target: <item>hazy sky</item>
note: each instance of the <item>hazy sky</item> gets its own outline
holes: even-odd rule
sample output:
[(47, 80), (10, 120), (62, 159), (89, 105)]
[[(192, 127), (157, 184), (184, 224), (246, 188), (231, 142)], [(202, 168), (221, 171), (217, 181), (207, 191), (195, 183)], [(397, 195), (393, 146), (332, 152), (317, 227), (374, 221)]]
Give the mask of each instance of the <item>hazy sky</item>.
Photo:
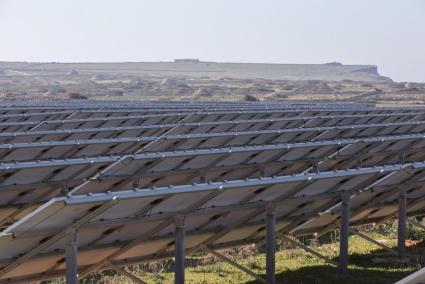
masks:
[(0, 60), (19, 61), (63, 61), (67, 62), (120, 61), (168, 61), (177, 58), (199, 58), (203, 60), (230, 62), (312, 63), (339, 61), (346, 64), (378, 64), (380, 73), (399, 81), (425, 81), (425, 1), (419, 0), (303, 0), (284, 1), (280, 0), (82, 0), (0, 0)]

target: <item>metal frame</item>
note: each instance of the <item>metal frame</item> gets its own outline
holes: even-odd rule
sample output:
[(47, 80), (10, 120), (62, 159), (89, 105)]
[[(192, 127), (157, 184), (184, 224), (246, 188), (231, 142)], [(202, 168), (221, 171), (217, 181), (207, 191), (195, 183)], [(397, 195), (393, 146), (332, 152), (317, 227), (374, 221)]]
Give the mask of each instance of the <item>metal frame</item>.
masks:
[[(28, 260), (39, 253), (44, 249), (55, 243), (66, 236), (71, 230), (71, 232), (76, 230), (80, 227), (112, 206), (117, 202), (117, 198), (113, 198), (102, 205), (82, 218), (74, 222), (70, 227), (51, 237), (47, 240), (18, 258), (14, 260), (8, 265), (0, 270), (0, 276), (4, 275), (8, 272), (19, 266), (22, 263)], [(75, 263), (72, 258), (74, 253), (73, 250), (75, 246), (72, 244), (70, 250), (70, 262), (71, 268)], [(71, 238), (70, 240), (72, 241), (75, 239)], [(77, 270), (72, 269), (73, 272)]]
[(213, 255), (219, 259), (228, 263), (229, 264), (245, 273), (258, 280), (259, 282), (268, 284), (270, 282), (262, 277), (256, 274), (247, 268), (239, 264), (227, 257), (221, 254), (205, 245), (203, 245), (202, 248), (203, 249), (209, 253)]
[(340, 222), (340, 242), (339, 263), (339, 267), (340, 273), (345, 274), (348, 272), (348, 259), (349, 255), (348, 250), (349, 225), (350, 213), (350, 202), (351, 196), (347, 194), (343, 194), (341, 198), (342, 200), (342, 212)]
[(70, 228), (66, 233), (66, 283), (69, 284), (78, 284), (78, 274), (77, 270), (78, 268), (77, 259), (77, 251), (78, 247), (77, 240), (77, 234), (75, 229), (74, 228)]
[[(5, 158), (13, 153), (13, 151), (29, 149), (33, 149), (37, 152), (37, 148), (46, 149), (57, 149), (51, 152), (58, 152), (61, 146), (67, 151), (59, 152), (57, 157), (53, 156), (52, 158), (57, 159), (63, 157), (71, 158), (74, 156), (78, 157), (80, 152), (84, 152), (85, 147), (92, 145), (99, 145), (104, 148), (108, 145), (116, 145), (115, 148), (122, 143), (130, 143), (130, 146), (123, 149), (118, 153), (128, 154), (132, 152), (134, 147), (140, 144), (147, 143), (159, 139), (154, 137), (134, 137), (130, 138), (118, 138), (96, 139), (90, 139), (62, 141), (21, 143), (5, 144), (0, 144), (0, 150), (6, 150), (6, 153), (2, 153), (2, 159), (4, 164)], [(350, 147), (358, 146), (359, 144), (376, 143), (375, 148), (379, 147), (380, 143), (394, 141), (392, 142), (414, 139), (418, 140), (408, 145), (409, 149), (416, 145), (424, 142), (424, 134), (405, 134), (407, 135), (382, 136), (360, 139), (343, 139), (330, 141), (304, 142), (303, 141), (282, 144), (288, 147), (300, 147), (329, 146), (334, 145), (344, 147), (319, 158), (324, 160), (329, 159), (342, 154), (350, 149)], [(227, 133), (219, 133), (224, 137), (228, 137), (232, 139), (236, 136), (252, 135), (250, 132), (231, 132)], [(359, 153), (363, 156), (372, 156), (386, 151), (382, 149), (378, 151), (368, 151), (364, 150)], [(92, 156), (105, 155), (112, 149), (110, 147), (100, 152), (94, 152)], [(396, 150), (391, 150), (388, 152), (403, 153), (407, 150), (406, 147)], [(177, 136), (180, 140), (185, 140), (191, 139), (186, 137)], [(170, 141), (177, 138), (172, 135), (167, 137)], [(206, 134), (205, 137), (196, 137), (197, 139), (202, 138), (213, 138)], [(270, 147), (266, 144), (263, 146), (247, 146), (250, 147)], [(37, 159), (43, 155), (41, 154), (32, 159)], [(226, 142), (220, 146), (226, 148)], [(31, 158), (20, 158), (23, 160), (28, 160)], [(280, 132), (277, 134), (284, 134)], [(213, 151), (216, 149), (209, 149)]]
[[(283, 122), (287, 121), (289, 124), (278, 126), (282, 130), (299, 127), (303, 121), (316, 121), (316, 124), (326, 128), (328, 130), (332, 127), (336, 127), (360, 125), (366, 126), (371, 125), (392, 125), (400, 123), (410, 125), (413, 123), (418, 123), (422, 122), (412, 120), (397, 122), (398, 116), (389, 115), (384, 117), (390, 118), (390, 122), (385, 123), (381, 122), (377, 124), (372, 121), (376, 115), (366, 120), (360, 120), (369, 117), (368, 115), (362, 116), (341, 116), (333, 115), (327, 116), (291, 117), (260, 119), (239, 119), (235, 116), (233, 120), (226, 120), (227, 117), (222, 118), (216, 113), (216, 121), (211, 121), (203, 122), (201, 117), (199, 122), (191, 122), (182, 124), (190, 129), (190, 127), (215, 126), (226, 125), (236, 127), (246, 124), (252, 127), (256, 124), (260, 124), (269, 123), (264, 127), (269, 128), (275, 123)], [(176, 125), (169, 121), (163, 121), (159, 124), (152, 125), (152, 122), (145, 125), (129, 126), (102, 127), (98, 124), (96, 128), (90, 127), (88, 128), (83, 125), (75, 128), (36, 131), (34, 127), (38, 127), (46, 122), (42, 121), (34, 126), (31, 132), (13, 132), (7, 131), (4, 128), (0, 137), (21, 137), (24, 135), (28, 136), (56, 134), (67, 134), (68, 136), (79, 133), (98, 132), (113, 131), (117, 132), (125, 130), (150, 129), (158, 129), (170, 127), (174, 127)], [(113, 117), (109, 118), (98, 119), (101, 123), (116, 120), (128, 120), (132, 117), (125, 117), (117, 118)], [(65, 122), (70, 123), (95, 122), (89, 119), (81, 120), (68, 120), (58, 121), (57, 123)], [(17, 123), (5, 124), (11, 127), (19, 127), (29, 124), (25, 123), (15, 122)], [(304, 123), (302, 127), (307, 130), (313, 128)], [(138, 116), (132, 118), (139, 118), (147, 116)], [(346, 119), (352, 119), (347, 122), (343, 123)], [(9, 140), (8, 144), (14, 141)], [(299, 122), (295, 124), (289, 122)], [(52, 120), (50, 124), (55, 123)], [(175, 116), (170, 117), (175, 119)], [(239, 116), (241, 113), (237, 113)], [(412, 119), (416, 119), (414, 116)], [(330, 125), (326, 124), (333, 123)]]
[[(196, 185), (197, 191), (201, 192), (203, 190), (211, 190), (215, 188), (223, 190), (232, 188), (232, 183)], [(200, 206), (221, 192), (212, 191), (212, 194), (207, 195), (201, 200), (197, 202), (182, 212), (182, 214), (188, 214), (192, 210)], [(245, 186), (251, 186), (255, 184), (266, 184), (270, 182), (275, 183), (279, 183), (281, 178), (270, 178), (269, 180), (265, 179), (245, 181), (243, 183), (237, 182), (241, 184), (245, 183)], [(247, 216), (242, 219), (232, 226), (237, 227), (261, 213), (265, 211), (263, 207), (255, 210)], [(135, 245), (148, 238), (152, 235), (150, 233), (143, 236), (143, 238), (130, 243), (123, 248), (117, 251), (114, 255), (118, 255), (131, 248)], [(338, 172), (334, 173), (322, 173), (304, 176), (301, 180), (310, 180), (309, 177), (322, 178), (338, 176)], [(118, 199), (127, 198), (132, 198), (138, 194), (137, 192), (133, 193), (126, 193), (113, 193)], [(381, 173), (382, 169), (377, 167), (376, 169), (364, 170), (356, 170), (352, 172), (353, 176), (357, 176), (361, 172), (367, 172), (369, 171), (377, 173)], [(213, 241), (226, 234), (229, 231), (225, 230), (213, 235), (206, 243)], [(172, 224), (172, 221), (165, 221), (155, 228), (154, 228), (152, 232), (157, 232), (168, 225)], [(301, 177), (293, 176), (295, 177), (282, 177), (282, 181), (286, 180), (289, 182), (300, 180)], [(99, 195), (95, 195), (92, 197), (85, 197), (84, 200), (101, 200), (107, 196), (103, 197)], [(179, 192), (182, 193), (181, 189), (173, 188), (165, 190), (175, 194)], [(150, 193), (155, 195), (166, 192), (163, 190), (157, 189)], [(389, 167), (385, 170), (390, 171), (403, 169), (403, 167)], [(100, 267), (106, 264), (107, 261), (111, 261), (114, 257), (106, 259), (103, 263), (99, 263)], [(72, 198), (68, 201), (71, 204), (79, 199)], [(351, 171), (341, 171), (342, 176), (346, 175)], [(82, 276), (86, 274), (88, 270), (83, 270)], [(149, 193), (143, 191), (143, 195), (149, 194)], [(190, 187), (186, 189), (190, 192), (191, 188)], [(196, 250), (191, 249), (191, 253)], [(306, 186), (304, 185), (300, 190)]]
[[(59, 270), (59, 262), (42, 276), (32, 275), (41, 278), (56, 274), (66, 274), (69, 283), (77, 283), (77, 267), (83, 276), (92, 271), (111, 267), (139, 284), (144, 282), (120, 267), (129, 263), (172, 256), (173, 243), (176, 266), (175, 283), (184, 283), (184, 256), (204, 250), (210, 250), (224, 258), (214, 250), (238, 245), (266, 240), (266, 283), (275, 283), (275, 234), (310, 233), (316, 221), (333, 213), (340, 214), (340, 250), (339, 267), (342, 273), (347, 271), (349, 225), (354, 226), (374, 220), (383, 221), (398, 214), (399, 224), (399, 238), (398, 255), (403, 256), (406, 217), (425, 211), (425, 192), (420, 190), (425, 170), (420, 144), (424, 142), (425, 122), (425, 109), (391, 109), (385, 110), (349, 105), (332, 106), (325, 104), (303, 104), (231, 103), (224, 105), (217, 103), (128, 103), (118, 102), (104, 103), (62, 102), (46, 103), (34, 101), (26, 103), (0, 103), (0, 129), (15, 131), (24, 130), (31, 131), (0, 134), (7, 141), (20, 141), (15, 139), (43, 139), (55, 135), (64, 141), (2, 144), (0, 148), (5, 150), (0, 158), (4, 160), (16, 149), (47, 149), (53, 152), (67, 145), (72, 147), (58, 154), (65, 159), (34, 162), (43, 155), (28, 158), (29, 162), (0, 164), (5, 173), (1, 178), (3, 194), (22, 193), (0, 209), (14, 210), (8, 221), (22, 217), (20, 208), (34, 211), (5, 230), (4, 234), (13, 233), (17, 241), (23, 238), (34, 239), (48, 234), (47, 238), (5, 264), (0, 271), (0, 277), (29, 261), (66, 253), (66, 271)], [(78, 247), (83, 253), (102, 246), (101, 241), (130, 224), (142, 224), (156, 221), (155, 225), (129, 240), (113, 244), (108, 241), (103, 246), (117, 248), (94, 264), (77, 266), (76, 230), (83, 233), (97, 227), (108, 226), (110, 232)], [(100, 204), (70, 225), (43, 230), (32, 229), (24, 232), (19, 231), (20, 226), (36, 217), (46, 208), (59, 202), (65, 207)], [(120, 201), (133, 198), (157, 198), (138, 209), (135, 215), (125, 219), (101, 221), (95, 219)], [(129, 143), (115, 156), (68, 159), (88, 145), (112, 145), (116, 143)], [(174, 242), (159, 246), (154, 253), (123, 260), (120, 256), (146, 241), (171, 239), (165, 232), (175, 224)], [(18, 171), (34, 171), (44, 168), (54, 169), (38, 181), (21, 184), (7, 184)], [(200, 195), (175, 212), (171, 211), (157, 216), (154, 212), (181, 194), (194, 194)], [(246, 196), (241, 196), (237, 203), (216, 206), (213, 201), (241, 188), (245, 188)], [(109, 138), (91, 139), (74, 141), (66, 140), (73, 135), (102, 133)], [(210, 220), (204, 219), (196, 227), (185, 230), (184, 218), (205, 217), (213, 214)], [(204, 167), (190, 169), (190, 163), (208, 155), (216, 155)], [(155, 188), (161, 179), (174, 174), (183, 179), (168, 183), (175, 186)], [(207, 237), (185, 249), (185, 236), (194, 237), (203, 232)], [(92, 193), (95, 186), (101, 191), (127, 189), (130, 182), (135, 187), (133, 191), (99, 194)], [(225, 239), (233, 232), (245, 229), (250, 232), (245, 239)], [(168, 170), (160, 170), (161, 163), (169, 159), (184, 158)], [(293, 184), (269, 200), (264, 198), (279, 185)], [(290, 241), (333, 265), (335, 263), (296, 241)], [(237, 180), (239, 170), (246, 170), (246, 177), (262, 176), (260, 179)], [(50, 247), (66, 239), (64, 251), (49, 251)], [(133, 131), (141, 137), (120, 138), (121, 131)], [(332, 182), (317, 193), (310, 189), (328, 180)], [(227, 160), (249, 152), (252, 156), (239, 158), (234, 164), (226, 164)], [(70, 197), (53, 199), (41, 207), (39, 202), (65, 193)], [(63, 171), (78, 166), (76, 172), (59, 180)], [(295, 154), (296, 149), (309, 149), (292, 160), (284, 155)], [(208, 226), (216, 220), (229, 220), (220, 228)], [(221, 145), (219, 149), (207, 147), (209, 139), (218, 141)], [(237, 139), (252, 139), (244, 143), (245, 147), (232, 147)], [(330, 223), (320, 228), (323, 232), (335, 226), (335, 219), (330, 218)], [(284, 134), (292, 143), (270, 145), (282, 140)], [(271, 154), (257, 164), (257, 156), (267, 153)], [(120, 172), (119, 168), (135, 166), (136, 170)], [(250, 270), (228, 261), (240, 269), (256, 277)], [(43, 195), (30, 199), (25, 194), (35, 194), (44, 191)], [(208, 176), (215, 170), (225, 174), (219, 177)], [(182, 151), (188, 141), (195, 150)], [(370, 196), (370, 201), (358, 204), (365, 196)], [(393, 164), (372, 168), (364, 165)], [(352, 169), (322, 172), (346, 167)], [(88, 196), (72, 196), (78, 193), (88, 193)], [(198, 180), (203, 183), (190, 185), (186, 184)], [(295, 173), (293, 176), (268, 176)], [(26, 278), (12, 277), (11, 282)], [(295, 206), (284, 210), (280, 206)], [(99, 155), (110, 153), (102, 150)], [(55, 120), (60, 115), (64, 120)], [(311, 205), (312, 211), (305, 211)]]
[(185, 280), (185, 223), (184, 216), (180, 215), (175, 217), (175, 280), (175, 284), (184, 284)]
[(399, 257), (401, 258), (405, 255), (406, 251), (405, 252), (406, 232), (406, 191), (402, 189), (399, 193), (398, 202), (398, 214), (397, 245), (397, 252)]
[(372, 243), (388, 251), (389, 252), (394, 255), (398, 255), (398, 252), (395, 250), (377, 241), (363, 233), (362, 233), (357, 230), (353, 229), (349, 229), (349, 233), (350, 232)]
[(271, 204), (266, 207), (266, 279), (268, 284), (276, 284), (275, 275), (275, 258), (276, 244), (275, 231), (276, 213), (274, 205)]
[(280, 235), (280, 236), (283, 240), (292, 244), (300, 248), (323, 260), (329, 264), (335, 267), (338, 267), (338, 263), (324, 256), (318, 252), (312, 249), (298, 241), (295, 240), (288, 236), (284, 235)]

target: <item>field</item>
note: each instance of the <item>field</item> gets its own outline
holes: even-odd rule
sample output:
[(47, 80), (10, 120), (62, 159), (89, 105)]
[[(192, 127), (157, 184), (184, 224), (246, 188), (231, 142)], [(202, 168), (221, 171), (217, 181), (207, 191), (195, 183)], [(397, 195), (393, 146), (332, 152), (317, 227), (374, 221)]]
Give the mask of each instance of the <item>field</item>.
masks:
[[(210, 101), (267, 101), (269, 104), (260, 104), (268, 110), (275, 101), (320, 102), (361, 102), (378, 106), (415, 105), (425, 104), (425, 83), (395, 82), (379, 74), (374, 66), (345, 66), (337, 64), (310, 65), (224, 64), (202, 62), (198, 63), (148, 63), (90, 64), (0, 63), (0, 98), (7, 101), (22, 101), (26, 99), (45, 99), (53, 103), (57, 100), (69, 99), (114, 101), (137, 100), (174, 101), (191, 101), (185, 107), (196, 106), (199, 100), (199, 111), (208, 110), (208, 104), (202, 104)], [(423, 266), (424, 246), (416, 240), (424, 240), (425, 233), (410, 228), (408, 246), (410, 258), (401, 261), (380, 248), (356, 236), (350, 236), (350, 262), (348, 275), (340, 275), (336, 268), (302, 250), (282, 241), (277, 242), (280, 248), (276, 255), (276, 270), (278, 283), (393, 283)], [(211, 255), (189, 256), (186, 260), (186, 283), (257, 283), (252, 277), (217, 259)], [(148, 283), (173, 283), (174, 273), (174, 262), (170, 259), (126, 268)], [(263, 247), (249, 246), (222, 252), (228, 257), (260, 275), (265, 275), (265, 256)], [(339, 253), (339, 239), (336, 231), (320, 239), (302, 239), (304, 243), (328, 258), (337, 261)], [(394, 225), (364, 227), (364, 232), (388, 246), (395, 248), (396, 240)], [(81, 283), (128, 283), (127, 279), (112, 270), (94, 273), (85, 279), (81, 279)], [(418, 109), (413, 109), (406, 117), (398, 113), (396, 119), (401, 124), (407, 116), (407, 123), (413, 124), (413, 120), (421, 118), (422, 114), (414, 114)], [(421, 147), (416, 147), (417, 157), (407, 156), (414, 161), (421, 158)], [(419, 126), (415, 124), (413, 128), (406, 129), (406, 135), (414, 131)], [(64, 259), (60, 258), (52, 269), (60, 267)], [(71, 114), (72, 118), (86, 113), (77, 111)], [(372, 131), (379, 133), (379, 127), (389, 128), (385, 123)], [(118, 125), (129, 122), (125, 116), (122, 120)], [(352, 132), (353, 137), (361, 136), (361, 132)], [(375, 109), (377, 113), (394, 110)], [(379, 123), (391, 117), (382, 116)], [(379, 161), (386, 167), (385, 161), (393, 156)], [(396, 163), (405, 158), (398, 155)], [(75, 128), (85, 128), (85, 122)], [(307, 203), (299, 205), (301, 212)], [(235, 111), (245, 108), (243, 103)], [(407, 140), (393, 135), (393, 139)], [(81, 148), (69, 153), (80, 153)], [(86, 248), (91, 250), (91, 244), (86, 243)], [(185, 164), (192, 160), (186, 159), (181, 162)], [(118, 143), (105, 140), (101, 143)], [(146, 102), (137, 102), (146, 107)], [(68, 124), (66, 115), (63, 124)], [(152, 179), (153, 184), (161, 180)], [(199, 177), (190, 175), (191, 180)], [(87, 145), (94, 141), (85, 141)], [(287, 174), (284, 168), (279, 170)], [(46, 283), (64, 283), (59, 281)], [(299, 113), (306, 113), (302, 108)], [(219, 178), (229, 173), (224, 172)], [(124, 104), (121, 109), (127, 110)], [(60, 120), (51, 123), (59, 124)], [(398, 133), (395, 127), (392, 132)], [(232, 104), (224, 103), (226, 107)]]
[(8, 100), (25, 99), (58, 99), (85, 98), (99, 100), (150, 100), (223, 101), (253, 100), (274, 101), (297, 101), (346, 102), (350, 101), (383, 104), (423, 104), (425, 100), (425, 84), (396, 82), (379, 74), (375, 66), (328, 64), (305, 65), (287, 64), (243, 64), (202, 62), (196, 63), (178, 63), (168, 62), (134, 63), (20, 63), (0, 62), (0, 98)]
[(331, 101), (346, 102), (350, 101), (383, 104), (423, 104), (425, 100), (425, 83), (394, 82), (390, 79), (379, 74), (375, 66), (361, 65), (342, 65), (337, 63), (309, 65), (297, 64), (255, 64), (200, 62), (196, 63), (186, 62), (116, 63), (24, 63), (0, 62), (0, 98), (8, 100), (25, 99), (63, 99), (76, 98), (126, 100), (134, 99), (141, 100), (232, 101), (244, 100), (285, 101), (316, 101), (327, 102)]

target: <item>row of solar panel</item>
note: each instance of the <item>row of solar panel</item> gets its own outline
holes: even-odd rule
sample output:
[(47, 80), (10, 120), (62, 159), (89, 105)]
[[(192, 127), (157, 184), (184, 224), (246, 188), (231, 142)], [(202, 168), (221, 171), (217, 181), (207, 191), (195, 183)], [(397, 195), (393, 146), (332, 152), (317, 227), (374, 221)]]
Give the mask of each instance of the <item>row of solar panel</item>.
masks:
[(194, 101), (164, 101), (160, 102), (156, 101), (136, 100), (131, 101), (127, 100), (110, 100), (106, 101), (90, 100), (26, 100), (24, 101), (4, 101), (0, 102), (0, 107), (9, 108), (63, 107), (68, 108), (111, 108), (134, 107), (146, 107), (153, 106), (157, 108), (166, 107), (217, 107), (221, 108), (230, 107), (269, 107), (292, 108), (300, 107), (309, 108), (315, 107), (316, 108), (371, 108), (375, 106), (373, 104), (355, 103), (327, 103), (299, 101), (262, 101), (252, 102), (230, 101), (223, 103), (224, 102), (206, 101), (202, 102)]
[[(162, 143), (150, 144), (148, 148), (143, 148), (142, 142), (146, 145), (158, 140), (158, 137), (146, 137), (142, 139), (102, 140), (80, 143), (71, 142), (37, 143), (21, 145), (7, 145), (3, 154), (3, 160), (29, 160), (33, 158), (43, 158), (52, 157), (59, 158), (76, 157), (91, 153), (96, 153), (99, 149), (101, 154), (106, 154), (113, 145), (118, 153), (131, 153), (130, 148), (135, 149), (142, 149), (145, 151), (165, 151), (185, 149), (222, 147), (229, 146), (238, 146), (280, 143), (296, 142), (312, 140), (316, 137), (321, 136), (323, 140), (334, 139), (340, 139), (345, 137), (356, 138), (366, 137), (372, 135), (397, 135), (403, 133), (421, 133), (424, 128), (424, 124), (412, 123), (413, 124), (401, 125), (396, 124), (391, 127), (387, 125), (375, 125), (359, 126), (358, 128), (348, 127), (336, 128), (296, 129), (284, 131), (254, 131), (234, 133), (217, 133), (194, 135), (171, 135), (159, 140)], [(419, 139), (421, 135), (413, 137)], [(34, 165), (38, 165), (35, 161)]]
[(174, 110), (170, 112), (153, 110), (145, 111), (104, 111), (106, 110), (98, 111), (68, 111), (42, 112), (36, 112), (21, 114), (8, 114), (0, 115), (0, 125), (36, 125), (42, 122), (57, 123), (63, 123), (67, 121), (73, 122), (84, 122), (100, 120), (114, 120), (119, 119), (123, 120), (127, 119), (149, 117), (181, 116), (185, 117), (191, 115), (190, 121), (193, 122), (208, 118), (211, 119), (215, 117), (236, 117), (233, 119), (243, 119), (288, 117), (305, 116), (358, 115), (395, 115), (399, 114), (408, 115), (416, 115), (420, 116), (424, 114), (424, 111), (416, 110), (405, 111), (397, 110), (393, 111), (371, 110), (366, 111), (338, 110), (302, 110), (298, 111), (294, 110), (269, 110), (249, 110), (243, 111), (239, 110), (227, 111), (222, 110), (212, 111), (211, 109), (195, 112), (183, 109), (179, 110)]
[[(52, 197), (66, 193), (79, 194), (124, 190), (130, 189), (135, 185), (148, 188), (157, 186), (178, 185), (196, 182), (229, 180), (276, 175), (286, 175), (314, 171), (326, 171), (338, 169), (420, 161), (424, 160), (423, 148), (425, 143), (423, 134), (405, 135), (331, 141), (277, 144), (252, 146), (213, 148), (168, 152), (144, 153), (121, 156), (117, 155), (92, 158), (68, 158), (64, 160), (53, 160), (33, 162), (7, 163), (0, 164), (0, 169), (3, 173), (0, 182), (1, 201), (0, 216), (0, 224), (6, 224), (18, 219)], [(28, 153), (36, 153), (32, 150)]]
[(10, 144), (17, 143), (25, 143), (39, 141), (52, 141), (109, 138), (135, 137), (160, 135), (171, 130), (173, 134), (197, 133), (245, 131), (282, 129), (286, 131), (290, 128), (307, 128), (357, 125), (380, 124), (390, 126), (395, 123), (403, 123), (408, 124), (421, 123), (425, 115), (406, 114), (384, 115), (367, 115), (357, 116), (353, 115), (331, 116), (309, 116), (284, 118), (276, 117), (274, 114), (265, 118), (258, 118), (254, 116), (247, 117), (243, 115), (219, 116), (214, 115), (197, 117), (177, 116), (142, 116), (119, 118), (104, 120), (75, 120), (54, 122), (54, 121), (35, 123), (13, 123), (3, 124), (3, 131), (0, 135), (1, 142)]
[[(395, 208), (392, 202), (397, 195), (401, 182), (407, 187), (423, 183), (425, 176), (425, 163), (411, 164), (335, 171), (292, 176), (241, 180), (128, 191), (58, 198), (52, 200), (6, 230), (0, 238), (0, 248), (2, 255), (0, 276), (8, 282), (56, 277), (64, 274), (64, 240), (60, 237), (67, 228), (78, 223), (79, 239), (79, 269), (82, 275), (94, 269), (99, 269), (108, 259), (123, 265), (171, 256), (174, 248), (173, 235), (173, 219), (178, 213), (186, 216), (186, 241), (187, 253), (195, 252), (205, 245), (221, 248), (262, 241), (265, 233), (264, 220), (265, 204), (273, 203), (276, 207), (276, 227), (279, 233), (285, 234), (289, 233), (300, 234), (315, 232), (335, 223), (339, 216), (338, 211), (315, 216), (338, 203), (342, 193), (352, 196), (352, 213), (350, 221), (352, 226), (371, 222), (381, 221), (393, 216)], [(408, 189), (409, 214), (423, 213), (425, 202), (423, 189)], [(38, 255), (28, 260), (27, 255), (35, 252)], [(86, 223), (77, 222), (86, 218)], [(89, 216), (96, 211), (97, 215)]]
[[(0, 282), (15, 282), (56, 277), (64, 274), (63, 235), (68, 227), (78, 225), (80, 249), (79, 260), (81, 275), (102, 268), (108, 259), (122, 265), (171, 256), (175, 248), (171, 233), (174, 229), (173, 221), (176, 214), (184, 214), (186, 218), (188, 254), (202, 248), (203, 243), (218, 248), (262, 241), (264, 234), (264, 213), (266, 204), (276, 205), (278, 233), (307, 234), (326, 231), (335, 227), (340, 214), (340, 195), (352, 196), (351, 225), (382, 221), (394, 217), (394, 201), (402, 189), (407, 192), (410, 215), (424, 214), (425, 193), (422, 187), (425, 171), (423, 147), (425, 143), (423, 114), (421, 110), (333, 110), (309, 107), (313, 110), (291, 110), (232, 112), (152, 115), (147, 119), (162, 117), (171, 120), (147, 121), (140, 116), (125, 126), (94, 124), (87, 128), (95, 119), (61, 121), (15, 122), (0, 123), (5, 127), (23, 127), (21, 132), (2, 133), (0, 175), (0, 225), (13, 224), (0, 235), (0, 256)], [(127, 116), (104, 118), (107, 123), (132, 120)], [(61, 129), (66, 124), (71, 128)]]
[[(301, 107), (291, 108), (279, 105), (265, 106), (254, 106), (250, 107), (242, 106), (229, 106), (225, 107), (209, 106), (189, 106), (175, 107), (165, 106), (161, 107), (155, 106), (133, 106), (122, 106), (113, 108), (97, 107), (87, 107), (89, 108), (80, 107), (23, 107), (5, 108), (0, 106), (0, 115), (15, 115), (28, 116), (34, 113), (45, 113), (64, 112), (73, 113), (82, 112), (86, 113), (90, 112), (105, 113), (112, 112), (110, 113), (119, 112), (124, 113), (134, 112), (143, 113), (174, 112), (178, 111), (197, 112), (207, 111), (211, 112), (238, 111), (271, 111), (285, 110), (300, 111), (320, 111), (324, 112), (341, 111), (357, 113), (377, 112), (382, 113), (388, 113), (396, 111), (400, 111), (400, 109), (384, 108), (379, 109), (373, 108), (339, 108), (305, 107)], [(418, 107), (401, 110), (406, 112), (411, 111), (424, 111)]]
[[(95, 129), (80, 131), (39, 131), (32, 133), (1, 133), (0, 139), (4, 141), (0, 145), (0, 162), (5, 162), (39, 160), (112, 155), (125, 155), (141, 149), (146, 152), (180, 150), (203, 148), (246, 146), (282, 143), (296, 143), (310, 141), (318, 141), (361, 138), (373, 136), (383, 136), (422, 133), (425, 127), (425, 122), (419, 121), (392, 123), (366, 124), (340, 126), (310, 127), (302, 120), (259, 120), (240, 122), (213, 123), (195, 124), (191, 123), (178, 125), (165, 125), (153, 127), (145, 126), (114, 129)], [(332, 125), (340, 119), (321, 119), (313, 124)], [(288, 124), (305, 126), (305, 128), (288, 128)], [(363, 119), (355, 119), (355, 122), (363, 122)], [(223, 129), (227, 132), (219, 132)], [(149, 144), (161, 140), (153, 144)]]

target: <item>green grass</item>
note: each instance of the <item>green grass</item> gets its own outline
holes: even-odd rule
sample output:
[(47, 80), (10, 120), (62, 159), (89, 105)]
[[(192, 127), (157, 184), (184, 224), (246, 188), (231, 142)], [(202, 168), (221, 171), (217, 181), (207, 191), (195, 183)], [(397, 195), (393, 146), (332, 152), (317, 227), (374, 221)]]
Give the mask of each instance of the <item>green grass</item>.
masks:
[[(350, 236), (349, 243), (349, 250), (350, 254), (348, 275), (343, 276), (339, 274), (337, 269), (329, 265), (323, 261), (300, 249), (295, 248), (283, 249), (276, 253), (276, 265), (277, 283), (336, 283), (340, 284), (359, 283), (393, 283), (420, 268), (418, 263), (401, 264), (397, 263), (375, 263), (371, 260), (378, 257), (385, 258), (394, 258), (378, 247), (356, 236)], [(250, 276), (223, 262), (212, 261), (204, 258), (187, 258), (186, 283), (259, 283)], [(130, 269), (148, 283), (173, 283), (173, 267), (171, 261), (156, 268), (156, 272), (143, 273), (139, 267), (135, 266)], [(243, 256), (236, 257), (231, 252), (229, 257), (263, 277), (265, 270), (265, 253), (256, 252)], [(115, 275), (110, 271), (103, 274), (101, 282), (99, 277), (84, 281), (86, 283), (130, 283), (123, 277)], [(338, 253), (338, 242), (322, 244), (314, 249), (337, 262)], [(395, 247), (396, 241), (395, 237), (385, 237), (375, 232), (369, 235), (391, 247)], [(409, 253), (420, 255), (424, 253), (423, 247), (417, 246), (408, 247)]]

